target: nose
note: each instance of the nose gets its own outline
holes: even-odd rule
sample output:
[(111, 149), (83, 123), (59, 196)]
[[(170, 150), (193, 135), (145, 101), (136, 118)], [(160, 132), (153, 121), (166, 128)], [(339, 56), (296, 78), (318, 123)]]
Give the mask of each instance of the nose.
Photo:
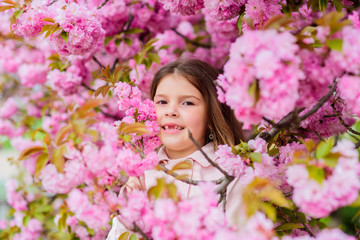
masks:
[(176, 106), (172, 105), (169, 104), (167, 110), (166, 108), (165, 116), (172, 117), (178, 117), (179, 115), (179, 114), (178, 110)]

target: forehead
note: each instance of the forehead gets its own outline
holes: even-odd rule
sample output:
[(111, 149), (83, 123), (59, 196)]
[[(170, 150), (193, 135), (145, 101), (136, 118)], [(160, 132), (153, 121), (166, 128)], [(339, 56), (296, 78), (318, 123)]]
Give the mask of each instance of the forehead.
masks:
[(177, 74), (171, 74), (164, 76), (160, 81), (156, 90), (155, 95), (191, 95), (195, 96), (199, 98), (202, 98), (202, 94), (200, 92), (191, 82), (181, 75)]

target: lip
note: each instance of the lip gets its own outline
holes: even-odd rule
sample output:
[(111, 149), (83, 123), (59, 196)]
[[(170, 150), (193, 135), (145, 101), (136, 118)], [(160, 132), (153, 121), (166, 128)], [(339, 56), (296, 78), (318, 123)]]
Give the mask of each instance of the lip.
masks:
[(161, 128), (164, 133), (171, 134), (175, 134), (180, 132), (184, 130), (184, 129), (185, 128), (180, 125), (175, 123), (165, 123), (167, 124), (163, 124), (162, 123)]

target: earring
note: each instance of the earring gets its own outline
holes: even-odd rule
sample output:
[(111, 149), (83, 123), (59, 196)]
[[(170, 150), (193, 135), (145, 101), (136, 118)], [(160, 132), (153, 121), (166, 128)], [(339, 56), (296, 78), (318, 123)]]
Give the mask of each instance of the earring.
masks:
[(209, 138), (211, 141), (214, 137), (212, 129), (211, 132), (208, 137), (209, 137)]

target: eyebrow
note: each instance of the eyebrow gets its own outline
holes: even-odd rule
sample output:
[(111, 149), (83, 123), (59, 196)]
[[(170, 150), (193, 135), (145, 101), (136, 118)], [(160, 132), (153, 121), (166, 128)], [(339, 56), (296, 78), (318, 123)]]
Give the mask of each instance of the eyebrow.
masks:
[[(193, 95), (181, 95), (180, 98), (183, 99), (190, 98), (194, 98), (200, 101), (200, 98), (197, 97)], [(165, 94), (157, 94), (153, 97), (155, 98), (156, 97), (162, 97), (164, 98), (169, 97)]]

